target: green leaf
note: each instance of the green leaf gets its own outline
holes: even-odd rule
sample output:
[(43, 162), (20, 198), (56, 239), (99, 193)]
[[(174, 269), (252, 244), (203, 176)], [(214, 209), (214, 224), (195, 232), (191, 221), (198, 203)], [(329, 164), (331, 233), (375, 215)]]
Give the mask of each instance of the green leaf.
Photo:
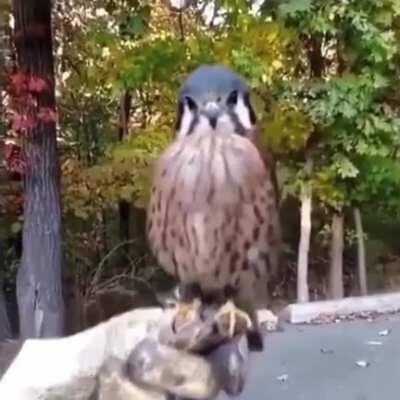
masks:
[(11, 226), (11, 230), (12, 234), (16, 235), (17, 234), (21, 232), (23, 225), (19, 222), (14, 222)]
[(292, 16), (296, 14), (301, 12), (310, 11), (312, 6), (312, 0), (288, 0), (279, 5), (279, 11), (282, 17), (288, 16)]
[(146, 29), (146, 26), (143, 20), (140, 16), (135, 16), (131, 17), (128, 24), (130, 32), (134, 34), (135, 35), (140, 35), (144, 33)]

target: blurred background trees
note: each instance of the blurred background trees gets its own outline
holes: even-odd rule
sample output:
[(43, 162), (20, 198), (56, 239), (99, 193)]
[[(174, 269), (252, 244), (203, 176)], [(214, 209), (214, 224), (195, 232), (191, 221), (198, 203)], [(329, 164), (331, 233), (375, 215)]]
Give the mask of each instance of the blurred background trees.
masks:
[[(58, 109), (57, 142), (60, 154), (63, 225), (64, 282), (68, 330), (73, 331), (92, 324), (114, 312), (141, 304), (157, 290), (167, 288), (169, 283), (148, 252), (144, 236), (145, 206), (150, 183), (152, 162), (172, 139), (177, 91), (184, 77), (199, 64), (213, 62), (227, 64), (245, 76), (253, 89), (253, 97), (262, 128), (262, 145), (272, 153), (279, 183), (285, 244), (282, 262), (273, 293), (276, 302), (304, 301), (399, 289), (400, 279), (398, 236), (400, 232), (400, 170), (399, 67), (400, 3), (395, 0), (289, 0), (283, 1), (211, 0), (198, 1), (138, 0), (54, 0), (52, 13), (55, 90)], [(10, 312), (15, 302), (15, 277), (21, 261), (21, 234), (24, 224), (21, 180), (25, 173), (25, 160), (20, 154), (21, 138), (12, 122), (12, 77), (18, 66), (12, 29), (14, 22), (10, 7), (1, 7), (1, 98), (0, 141), (4, 156), (0, 179), (0, 241), (3, 284)], [(19, 327), (12, 321), (13, 331)]]

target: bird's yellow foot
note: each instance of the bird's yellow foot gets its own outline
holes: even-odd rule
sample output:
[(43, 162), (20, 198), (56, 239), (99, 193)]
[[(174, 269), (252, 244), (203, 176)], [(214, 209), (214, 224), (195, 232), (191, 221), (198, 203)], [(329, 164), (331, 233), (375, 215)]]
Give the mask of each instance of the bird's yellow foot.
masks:
[(196, 298), (191, 302), (176, 302), (175, 304), (176, 312), (174, 320), (174, 330), (177, 332), (184, 329), (192, 323), (200, 318), (202, 305), (200, 300)]
[(253, 324), (248, 314), (236, 307), (232, 300), (228, 300), (217, 312), (214, 317), (214, 319), (220, 332), (224, 335), (226, 335), (231, 338), (240, 333), (245, 333), (252, 329)]

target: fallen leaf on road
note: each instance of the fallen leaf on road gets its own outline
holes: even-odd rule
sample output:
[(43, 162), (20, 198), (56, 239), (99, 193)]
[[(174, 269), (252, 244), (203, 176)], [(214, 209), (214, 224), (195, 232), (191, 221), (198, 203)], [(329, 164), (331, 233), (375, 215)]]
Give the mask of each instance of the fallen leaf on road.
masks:
[(273, 331), (277, 331), (279, 328), (279, 320), (277, 316), (271, 311), (267, 309), (262, 309), (257, 312), (259, 324), (261, 325), (269, 332)]
[(281, 382), (285, 382), (287, 381), (289, 377), (288, 374), (284, 374), (279, 376), (278, 375), (277, 380)]
[(371, 364), (368, 361), (364, 360), (358, 360), (356, 363), (357, 366), (361, 368), (365, 368), (369, 366)]
[(371, 322), (375, 320), (382, 315), (388, 315), (391, 313), (382, 313), (375, 311), (365, 311), (361, 312), (356, 312), (348, 314), (327, 314), (321, 313), (315, 318), (310, 321), (310, 323), (316, 325), (334, 323), (339, 323), (343, 321), (364, 320)]
[(321, 348), (320, 351), (322, 354), (332, 354), (335, 352), (331, 349), (329, 349)]
[(374, 341), (370, 340), (372, 341), (367, 341), (366, 344), (368, 345), (375, 346), (379, 346), (384, 344), (380, 341)]

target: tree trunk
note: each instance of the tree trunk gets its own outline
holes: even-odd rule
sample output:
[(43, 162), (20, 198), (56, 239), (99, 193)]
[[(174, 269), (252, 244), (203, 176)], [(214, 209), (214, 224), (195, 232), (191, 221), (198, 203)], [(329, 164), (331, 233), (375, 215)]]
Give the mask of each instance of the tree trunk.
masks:
[(366, 260), (365, 251), (364, 234), (362, 222), (362, 218), (360, 210), (358, 207), (355, 207), (353, 211), (354, 213), (354, 218), (356, 230), (357, 244), (358, 256), (357, 254), (358, 276), (359, 282), (360, 294), (364, 296), (367, 295), (367, 279)]
[[(121, 96), (120, 107), (120, 117), (119, 128), (118, 132), (119, 140), (122, 141), (128, 135), (130, 112), (132, 98), (128, 90)], [(119, 214), (120, 233), (119, 235), (121, 243), (130, 239), (130, 229), (131, 209), (131, 205), (128, 201), (121, 200), (119, 203)]]
[(4, 259), (3, 248), (0, 243), (0, 341), (7, 339), (12, 337), (11, 327), (9, 318), (7, 312), (6, 302), (4, 294), (3, 285), (3, 276), (2, 276), (4, 268)]
[(11, 328), (7, 312), (6, 303), (2, 285), (2, 282), (0, 278), (0, 341), (3, 341), (4, 339), (8, 339), (12, 337)]
[[(20, 112), (30, 116), (34, 122), (26, 130), (23, 141), (24, 157), (26, 164), (24, 172), (24, 212), (23, 251), (21, 264), (17, 278), (17, 293), (20, 322), (20, 333), (22, 338), (35, 337), (50, 337), (62, 335), (64, 328), (64, 307), (62, 295), (61, 272), (62, 267), (61, 240), (60, 172), (56, 140), (54, 79), (51, 22), (51, 0), (12, 0), (15, 23), (15, 33), (14, 37), (17, 53), (19, 73), (31, 80), (41, 79), (46, 83), (45, 87), (28, 93), (34, 98), (36, 102), (21, 106)], [(42, 112), (47, 112), (48, 118), (43, 117)]]
[(298, 303), (305, 303), (309, 301), (308, 274), (308, 258), (310, 245), (311, 227), (312, 194), (310, 188), (303, 188), (301, 196), (301, 229), (298, 253), (297, 272), (297, 299)]
[(0, 341), (3, 341), (4, 339), (8, 339), (12, 337), (11, 327), (7, 312), (6, 302), (3, 289), (3, 283), (2, 274), (4, 266), (3, 263), (3, 250), (0, 245)]
[(342, 213), (340, 214), (336, 213), (333, 215), (331, 233), (332, 231), (331, 243), (330, 262), (329, 285), (329, 298), (336, 299), (343, 298), (344, 294), (343, 285), (343, 251), (344, 243), (343, 239), (344, 221), (344, 217)]
[[(310, 185), (306, 183), (303, 185), (301, 195), (301, 207), (300, 224), (301, 228), (298, 252), (297, 273), (297, 299), (298, 303), (305, 303), (309, 301), (308, 274), (308, 261), (312, 222), (311, 218), (312, 206), (312, 190)], [(308, 175), (310, 174), (312, 167), (312, 159), (310, 158), (306, 160), (305, 168)]]

